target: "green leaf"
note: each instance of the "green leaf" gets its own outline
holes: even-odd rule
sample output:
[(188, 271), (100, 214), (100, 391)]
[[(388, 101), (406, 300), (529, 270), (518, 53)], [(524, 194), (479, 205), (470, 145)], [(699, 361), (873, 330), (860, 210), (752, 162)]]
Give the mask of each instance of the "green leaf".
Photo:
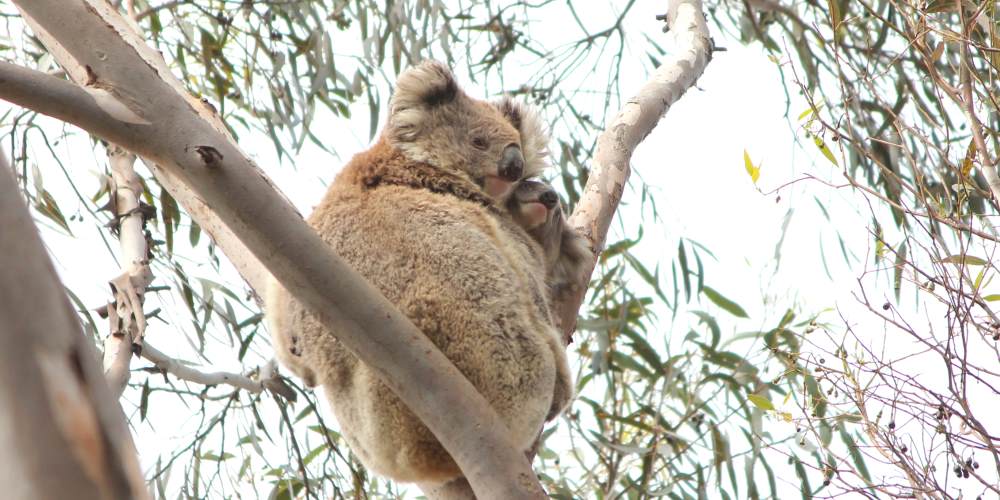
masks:
[(905, 239), (900, 245), (896, 253), (896, 258), (894, 264), (894, 292), (896, 301), (899, 302), (903, 269), (906, 263), (907, 253), (907, 247)]
[(631, 340), (631, 347), (636, 353), (652, 367), (654, 373), (659, 373), (663, 364), (656, 351), (647, 341), (647, 340), (630, 328), (625, 328), (620, 332)]
[(655, 380), (657, 376), (631, 357), (618, 351), (612, 351), (610, 354), (609, 359), (612, 363), (613, 367), (617, 368), (623, 372), (630, 370), (636, 372), (645, 379), (650, 380)]
[(811, 488), (806, 471), (801, 461), (796, 458), (793, 458), (795, 471), (800, 481), (800, 490), (803, 500), (811, 500), (813, 497)]
[(681, 270), (682, 279), (687, 300), (690, 300), (691, 294), (691, 287), (686, 253), (684, 247), (683, 241), (679, 241), (678, 258)]
[(36, 207), (42, 214), (57, 224), (69, 234), (73, 234), (69, 227), (67, 222), (56, 201), (46, 190), (40, 190), (38, 194), (39, 198)]
[(659, 298), (669, 305), (669, 301), (663, 293), (659, 284), (658, 271), (655, 274), (650, 272), (641, 262), (629, 253), (627, 251), (621, 255), (626, 260), (645, 282), (651, 286)]
[(744, 309), (734, 302), (719, 293), (709, 286), (705, 285), (702, 291), (711, 301), (721, 308), (737, 317), (744, 318), (748, 318), (748, 316)]
[(150, 392), (148, 378), (144, 382), (142, 389), (141, 397), (140, 402), (140, 421), (145, 421), (148, 408), (148, 404)]
[(180, 217), (179, 206), (171, 195), (164, 189), (162, 189), (160, 195), (161, 208), (160, 213), (164, 226), (166, 245), (168, 253), (173, 253), (174, 230), (178, 227)]
[(838, 41), (840, 38), (838, 31), (842, 21), (842, 16), (838, 2), (838, 0), (827, 0), (830, 18), (831, 25), (834, 31), (835, 37)]
[(716, 349), (719, 343), (721, 336), (720, 328), (716, 320), (710, 315), (702, 311), (692, 311), (692, 313), (698, 316), (699, 322), (707, 325), (711, 332), (711, 344), (712, 351)]
[(192, 247), (196, 247), (200, 239), (201, 232), (200, 227), (197, 223), (192, 220), (189, 230), (189, 240)]
[(842, 423), (839, 427), (839, 433), (842, 440), (846, 445), (857, 470), (865, 480), (870, 485), (871, 478), (865, 463), (864, 458), (854, 440), (846, 430), (845, 426)]
[(876, 221), (875, 242), (876, 243), (875, 250), (875, 257), (876, 263), (880, 262), (885, 252), (885, 243), (882, 237), (882, 230), (880, 225)]
[(953, 255), (944, 258), (939, 261), (941, 263), (948, 263), (962, 265), (977, 265), (984, 266), (989, 264), (989, 262), (981, 258), (968, 255)]
[(767, 398), (763, 396), (756, 394), (751, 394), (747, 397), (749, 401), (759, 408), (766, 411), (770, 411), (775, 410), (773, 403)]
[(713, 465), (715, 466), (716, 472), (717, 484), (721, 484), (722, 475), (721, 472), (721, 465), (730, 460), (730, 456), (728, 442), (725, 438), (719, 431), (714, 424), (711, 428), (711, 434), (713, 446)]
[[(832, 152), (827, 146), (825, 142), (819, 137), (813, 134), (813, 139), (815, 144), (824, 156), (832, 163), (836, 166), (840, 166), (835, 156)], [(834, 1), (836, 0), (829, 0)]]
[(1000, 301), (1000, 294), (991, 294), (983, 297), (984, 300), (987, 301), (991, 302)]
[(759, 178), (760, 174), (760, 166), (755, 166), (752, 161), (747, 151), (744, 149), (744, 165), (747, 172), (750, 176), (754, 184), (756, 184)]
[(221, 462), (234, 457), (234, 455), (227, 452), (220, 455), (215, 454), (211, 452), (206, 452), (201, 455), (201, 459), (206, 460)]

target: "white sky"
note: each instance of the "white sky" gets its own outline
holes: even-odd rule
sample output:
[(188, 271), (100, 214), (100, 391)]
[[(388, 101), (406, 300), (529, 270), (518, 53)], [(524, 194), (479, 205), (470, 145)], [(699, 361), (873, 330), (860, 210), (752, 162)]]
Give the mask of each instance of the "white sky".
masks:
[[(717, 41), (729, 51), (717, 53), (695, 89), (689, 91), (636, 151), (633, 161), (634, 173), (651, 186), (663, 223), (645, 222), (645, 241), (634, 252), (650, 270), (659, 262), (665, 288), (670, 288), (670, 262), (675, 258), (678, 237), (689, 238), (707, 246), (718, 260), (706, 263), (706, 283), (742, 305), (757, 324), (723, 322), (723, 336), (773, 325), (789, 306), (805, 314), (838, 307), (881, 344), (884, 327), (859, 308), (851, 294), (873, 253), (868, 218), (860, 198), (846, 190), (835, 190), (807, 181), (782, 191), (780, 200), (760, 193), (743, 168), (743, 150), (762, 168), (758, 186), (765, 192), (807, 173), (838, 184), (841, 173), (807, 141), (800, 148), (801, 132), (785, 118), (786, 96), (776, 66), (757, 47), (749, 48), (715, 34)], [(279, 167), (269, 139), (246, 135), (240, 145), (261, 165), (304, 214), (318, 201), (337, 168), (351, 155), (367, 147), (367, 106), (363, 102), (352, 107), (357, 125), (327, 135), (341, 159), (336, 159), (308, 144), (295, 159), (296, 168)], [(118, 266), (106, 251), (96, 229), (87, 224), (70, 224), (80, 239), (70, 239), (50, 230), (42, 232), (66, 285), (80, 295), (85, 304), (96, 306), (106, 300), (106, 281), (118, 272)], [(67, 168), (86, 196), (96, 191), (97, 179), (83, 172), (96, 162), (85, 139), (76, 138), (55, 146), (73, 161)], [(193, 351), (162, 323), (152, 322), (148, 336), (159, 349), (194, 361)], [(61, 201), (69, 191), (57, 165), (42, 159), (39, 166), (47, 186)], [(821, 215), (813, 196), (823, 201), (847, 247), (865, 262), (848, 267), (840, 254), (834, 229)], [(784, 241), (780, 268), (776, 273), (773, 258), (785, 216), (793, 210)], [(156, 453), (169, 450), (173, 443), (169, 440), (144, 449), (144, 465), (151, 466)], [(630, 76), (622, 81), (622, 96), (630, 96), (645, 80)], [(662, 329), (683, 335), (689, 326), (685, 318), (672, 326), (666, 313)], [(622, 208), (619, 220), (639, 221), (637, 202)], [(794, 118), (808, 107), (795, 93), (787, 111)], [(651, 11), (636, 18), (645, 32), (656, 33)], [(461, 77), (470, 96), (485, 96), (487, 91)], [(162, 435), (181, 435), (179, 430), (166, 428), (171, 418), (159, 418)], [(614, 230), (634, 237), (638, 227), (632, 222)], [(623, 75), (642, 75), (635, 64), (625, 63)], [(821, 244), (833, 279), (828, 277), (820, 261)], [(164, 318), (171, 318), (170, 307), (183, 308), (182, 303), (164, 304)], [(885, 295), (890, 274), (882, 273), (880, 290)], [(222, 364), (212, 368), (239, 371), (240, 366)], [(825, 320), (839, 324), (837, 313), (826, 313)], [(508, 74), (508, 88), (519, 76)], [(639, 44), (640, 37), (631, 33), (632, 43)], [(71, 205), (63, 209), (69, 214), (77, 209)], [(642, 52), (625, 57), (642, 58)], [(0, 102), (0, 114), (8, 107)], [(699, 308), (712, 308), (706, 301)], [(236, 282), (232, 275), (224, 281)]]

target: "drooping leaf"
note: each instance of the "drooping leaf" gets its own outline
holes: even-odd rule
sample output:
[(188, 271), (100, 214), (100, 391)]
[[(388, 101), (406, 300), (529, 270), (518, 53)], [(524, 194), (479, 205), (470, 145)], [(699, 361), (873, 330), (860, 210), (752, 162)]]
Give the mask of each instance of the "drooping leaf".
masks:
[(691, 297), (690, 272), (688, 266), (686, 253), (684, 247), (683, 241), (679, 242), (678, 255), (678, 259), (681, 269), (681, 273), (686, 299), (689, 301)]
[(847, 447), (848, 451), (857, 470), (867, 483), (871, 484), (871, 478), (863, 457), (855, 441), (846, 430), (846, 426), (842, 421), (839, 426), (839, 434), (842, 440)]
[(759, 408), (766, 411), (770, 411), (775, 410), (775, 407), (771, 401), (767, 398), (758, 394), (751, 394), (746, 398), (752, 403)]
[[(817, 135), (812, 135), (815, 144), (822, 154), (832, 163), (836, 166), (839, 166), (839, 163), (832, 151), (829, 148), (824, 140)], [(837, 0), (828, 0), (834, 2)]]
[(944, 258), (939, 261), (941, 263), (946, 263), (962, 265), (973, 265), (984, 266), (990, 263), (984, 259), (978, 257), (967, 255), (953, 255)]
[(692, 311), (692, 313), (699, 317), (699, 322), (705, 324), (709, 327), (711, 334), (711, 349), (714, 350), (718, 347), (721, 336), (721, 331), (716, 319), (704, 311)]
[(760, 165), (754, 165), (750, 157), (748, 152), (744, 149), (744, 163), (745, 169), (751, 178), (752, 182), (756, 184), (759, 178), (760, 174)]
[(904, 267), (907, 262), (907, 245), (904, 239), (897, 250), (894, 265), (894, 278), (893, 283), (895, 298), (898, 303), (899, 300), (902, 281), (902, 275)]
[(744, 309), (736, 303), (721, 294), (709, 286), (705, 285), (702, 291), (706, 297), (718, 306), (737, 317), (742, 318), (748, 318), (748, 316)]

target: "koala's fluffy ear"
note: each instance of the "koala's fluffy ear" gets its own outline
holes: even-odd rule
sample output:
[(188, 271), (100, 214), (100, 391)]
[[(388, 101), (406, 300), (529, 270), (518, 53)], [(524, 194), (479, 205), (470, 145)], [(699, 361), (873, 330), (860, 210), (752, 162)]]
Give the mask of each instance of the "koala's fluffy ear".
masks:
[(393, 138), (400, 141), (412, 141), (418, 136), (427, 113), (432, 108), (450, 103), (457, 99), (461, 91), (454, 76), (448, 67), (438, 61), (427, 60), (403, 72), (398, 78), (390, 109), (390, 122)]
[(537, 177), (547, 168), (548, 164), (546, 160), (549, 154), (548, 147), (550, 139), (545, 126), (536, 108), (516, 100), (509, 96), (505, 96), (493, 105), (501, 112), (520, 133), (522, 152), (525, 162), (523, 178)]

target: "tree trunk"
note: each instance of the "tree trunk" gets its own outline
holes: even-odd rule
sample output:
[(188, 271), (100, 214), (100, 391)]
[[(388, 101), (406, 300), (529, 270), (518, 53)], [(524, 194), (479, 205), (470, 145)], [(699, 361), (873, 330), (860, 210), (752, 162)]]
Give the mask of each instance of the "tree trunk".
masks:
[(137, 456), (120, 408), (108, 389), (94, 349), (85, 336), (33, 223), (9, 165), (0, 160), (0, 254), (5, 262), (0, 267), (0, 362), (0, 472), (0, 484), (4, 485), (3, 498), (31, 500), (70, 498), (86, 500), (136, 498), (148, 498)]

